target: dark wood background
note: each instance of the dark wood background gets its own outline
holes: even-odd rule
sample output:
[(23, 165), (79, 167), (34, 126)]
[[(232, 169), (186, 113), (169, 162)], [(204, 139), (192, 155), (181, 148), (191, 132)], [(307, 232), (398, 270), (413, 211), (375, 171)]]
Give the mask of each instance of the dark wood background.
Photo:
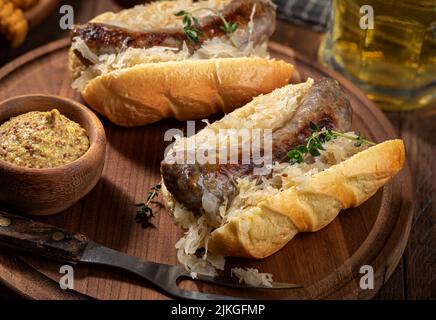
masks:
[[(415, 203), (414, 207), (415, 215), (410, 238), (401, 262), (390, 279), (377, 295), (375, 299), (436, 299), (436, 288), (434, 272), (435, 260), (435, 252), (433, 244), (435, 240), (436, 228), (435, 220), (436, 212), (435, 204), (436, 196), (436, 139), (432, 129), (436, 124), (436, 105), (419, 111), (387, 113), (398, 133), (405, 140), (407, 151), (407, 157), (414, 181)], [(31, 31), (24, 45), (17, 49), (9, 49), (4, 42), (0, 42), (0, 66), (4, 65), (20, 55), (49, 42), (67, 36), (69, 32), (60, 30), (59, 25), (60, 15), (57, 10), (51, 14), (43, 24)], [(307, 28), (293, 26), (279, 21), (273, 40), (280, 43), (288, 45), (308, 57), (315, 60), (322, 35)], [(85, 22), (101, 12), (120, 9), (118, 5), (112, 0), (87, 1), (69, 0), (60, 3), (72, 5), (75, 11), (75, 22)], [(21, 299), (17, 294), (0, 284), (0, 300), (9, 299)]]

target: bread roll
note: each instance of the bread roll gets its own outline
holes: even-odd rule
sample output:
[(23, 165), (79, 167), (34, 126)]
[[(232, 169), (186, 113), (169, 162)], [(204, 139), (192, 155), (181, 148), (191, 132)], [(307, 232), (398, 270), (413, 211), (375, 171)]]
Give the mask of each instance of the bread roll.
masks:
[(312, 176), (308, 182), (301, 186), (290, 188), (270, 197), (256, 206), (251, 207), (219, 228), (213, 231), (208, 243), (208, 249), (213, 253), (228, 256), (248, 257), (261, 259), (275, 253), (291, 240), (298, 232), (314, 232), (320, 230), (334, 220), (341, 210), (358, 206), (368, 199), (403, 167), (405, 156), (403, 140), (390, 140), (369, 148), (326, 170)]
[(171, 117), (180, 120), (199, 119), (221, 111), (227, 113), (248, 102), (255, 96), (269, 92), (288, 83), (293, 69), (292, 65), (279, 61), (252, 57), (250, 58), (233, 58), (177, 61), (143, 64), (105, 74), (90, 81), (82, 92), (82, 96), (90, 106), (116, 124), (123, 126), (135, 126), (147, 124)]

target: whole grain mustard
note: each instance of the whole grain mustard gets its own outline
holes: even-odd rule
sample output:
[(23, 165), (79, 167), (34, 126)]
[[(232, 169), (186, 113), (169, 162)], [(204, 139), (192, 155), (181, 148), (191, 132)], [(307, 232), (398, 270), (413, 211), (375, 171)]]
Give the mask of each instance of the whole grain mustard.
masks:
[(80, 157), (89, 149), (90, 145), (89, 139), (85, 130), (77, 123), (60, 114), (58, 110), (54, 109), (49, 112), (31, 112), (12, 118), (0, 126), (0, 159), (21, 167), (34, 168), (51, 168), (61, 166), (72, 162)]

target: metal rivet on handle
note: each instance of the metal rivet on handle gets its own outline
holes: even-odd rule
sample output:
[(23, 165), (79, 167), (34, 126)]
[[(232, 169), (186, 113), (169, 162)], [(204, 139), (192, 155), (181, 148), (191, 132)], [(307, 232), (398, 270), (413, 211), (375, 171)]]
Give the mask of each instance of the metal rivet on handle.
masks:
[(8, 218), (4, 217), (0, 217), (0, 227), (9, 227), (7, 226), (11, 225), (11, 220)]
[(52, 236), (52, 239), (56, 241), (60, 241), (64, 239), (65, 238), (65, 234), (62, 232), (56, 231), (58, 232), (54, 232)]

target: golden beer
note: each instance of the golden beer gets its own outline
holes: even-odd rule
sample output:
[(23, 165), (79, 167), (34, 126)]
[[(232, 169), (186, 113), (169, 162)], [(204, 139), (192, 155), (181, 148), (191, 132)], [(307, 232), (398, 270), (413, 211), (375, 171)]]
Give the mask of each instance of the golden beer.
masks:
[[(406, 110), (434, 104), (436, 100), (436, 0), (333, 0), (333, 8), (330, 26), (319, 51), (319, 56), (322, 63), (345, 75), (360, 86), (377, 105), (386, 110)], [(372, 29), (367, 23), (371, 18), (365, 9), (369, 4), (373, 11)]]

